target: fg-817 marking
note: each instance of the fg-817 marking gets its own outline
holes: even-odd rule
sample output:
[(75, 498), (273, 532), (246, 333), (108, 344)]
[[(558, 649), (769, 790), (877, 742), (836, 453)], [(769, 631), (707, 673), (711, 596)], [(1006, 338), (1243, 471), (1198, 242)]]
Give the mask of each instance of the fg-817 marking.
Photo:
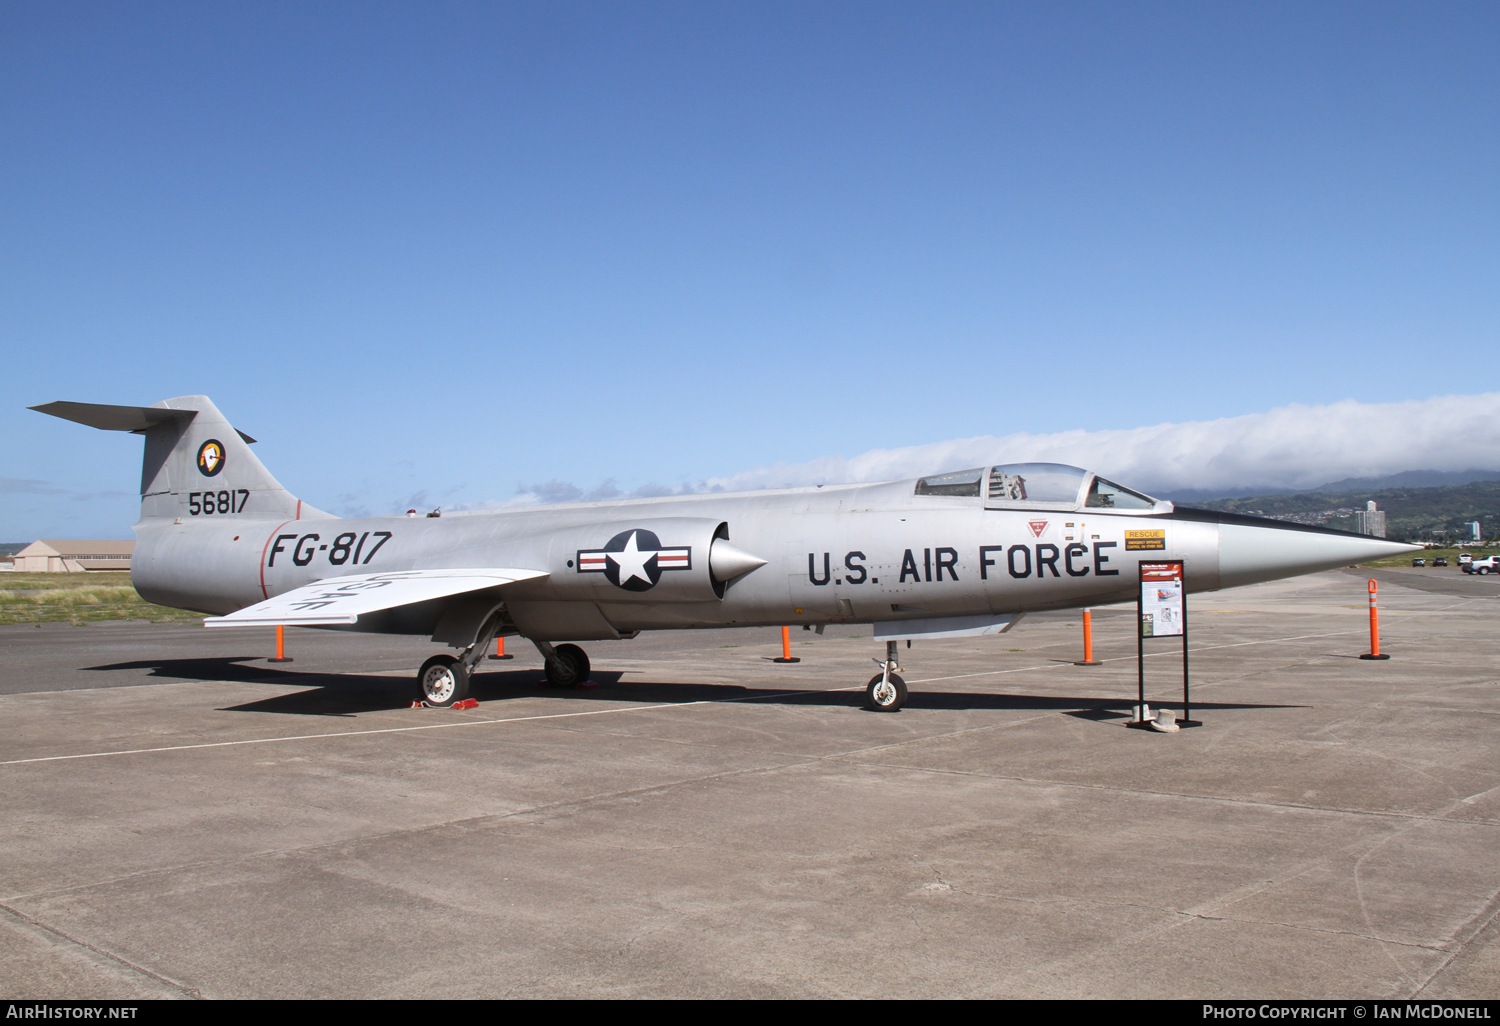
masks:
[[(294, 533), (278, 535), (268, 551), (267, 567), (274, 567), (276, 554), (290, 551), (293, 563), (300, 568), (310, 564), (319, 552), (327, 552), (327, 560), (331, 565), (341, 566), (348, 562), (357, 565), (368, 565), (379, 550), (392, 536), (392, 531), (376, 531), (373, 535), (377, 539), (368, 552), (364, 552), (366, 542), (371, 539), (372, 532), (364, 532), (361, 536), (352, 531), (337, 535), (331, 543), (317, 544), (321, 541), (319, 533), (311, 533), (300, 535)], [(281, 543), (295, 539), (295, 544), (289, 549)]]

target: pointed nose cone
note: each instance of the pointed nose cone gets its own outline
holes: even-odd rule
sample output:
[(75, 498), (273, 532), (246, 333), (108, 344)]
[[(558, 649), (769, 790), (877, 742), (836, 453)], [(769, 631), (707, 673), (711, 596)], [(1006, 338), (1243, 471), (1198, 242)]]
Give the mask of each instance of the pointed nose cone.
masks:
[(1220, 522), (1219, 531), (1219, 559), (1220, 587), (1225, 588), (1305, 574), (1418, 551), (1420, 546), (1328, 529), (1272, 522), (1252, 525), (1243, 522), (1246, 518), (1237, 523)]
[(722, 539), (715, 539), (712, 544), (709, 557), (709, 566), (712, 577), (719, 582), (729, 582), (766, 564), (768, 561), (745, 552), (731, 545)]

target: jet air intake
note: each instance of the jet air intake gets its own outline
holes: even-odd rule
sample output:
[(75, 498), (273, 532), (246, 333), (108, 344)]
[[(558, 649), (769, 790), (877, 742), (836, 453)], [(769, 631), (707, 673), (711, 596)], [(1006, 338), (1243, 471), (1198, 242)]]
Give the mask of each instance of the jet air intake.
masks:
[(767, 561), (737, 548), (721, 537), (716, 537), (711, 545), (709, 560), (710, 572), (714, 581), (726, 584), (768, 563)]
[(604, 603), (704, 602), (722, 600), (727, 586), (768, 562), (729, 543), (727, 522), (704, 518), (642, 518), (562, 531), (553, 539), (549, 585), (557, 598), (585, 598)]

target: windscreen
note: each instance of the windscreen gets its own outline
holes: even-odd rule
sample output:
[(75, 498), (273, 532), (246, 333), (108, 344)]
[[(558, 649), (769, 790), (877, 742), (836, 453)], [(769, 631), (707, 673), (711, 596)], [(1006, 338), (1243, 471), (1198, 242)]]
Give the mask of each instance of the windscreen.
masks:
[(1087, 508), (1108, 508), (1132, 510), (1152, 509), (1156, 505), (1154, 500), (1142, 494), (1115, 484), (1102, 478), (1096, 477), (1086, 502)]
[(1075, 507), (1087, 472), (1079, 468), (1061, 464), (1043, 463), (1029, 463), (994, 466), (989, 473), (989, 497), (992, 501), (1013, 502), (1037, 502)]
[(922, 478), (917, 483), (914, 495), (934, 495), (979, 497), (981, 493), (981, 486), (984, 474), (984, 467), (956, 472)]

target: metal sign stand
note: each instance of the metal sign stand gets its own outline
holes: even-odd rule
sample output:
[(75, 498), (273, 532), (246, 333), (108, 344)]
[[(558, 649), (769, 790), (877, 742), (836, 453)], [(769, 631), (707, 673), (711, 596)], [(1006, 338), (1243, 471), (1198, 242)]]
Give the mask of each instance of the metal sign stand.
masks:
[[(1126, 725), (1137, 728), (1148, 728), (1152, 720), (1139, 718), (1146, 705), (1144, 694), (1144, 640), (1148, 635), (1148, 623), (1153, 637), (1180, 633), (1182, 640), (1184, 716), (1175, 720), (1178, 727), (1194, 727), (1203, 725), (1191, 716), (1187, 610), (1184, 564), (1182, 560), (1163, 560), (1139, 563), (1140, 585), (1137, 591), (1138, 697), (1136, 718)], [(1176, 585), (1172, 592), (1177, 601), (1154, 602), (1154, 610), (1149, 621), (1145, 609), (1147, 591), (1154, 583)], [(1156, 622), (1159, 615), (1163, 619), (1160, 625)], [(1157, 626), (1163, 626), (1166, 630), (1158, 631)]]
[(1191, 717), (1189, 663), (1188, 634), (1188, 624), (1186, 594), (1186, 588), (1184, 583), (1182, 610), (1182, 645), (1183, 679), (1184, 711), (1183, 716), (1176, 721), (1179, 727), (1194, 727), (1202, 725), (1201, 721), (1195, 720)]

